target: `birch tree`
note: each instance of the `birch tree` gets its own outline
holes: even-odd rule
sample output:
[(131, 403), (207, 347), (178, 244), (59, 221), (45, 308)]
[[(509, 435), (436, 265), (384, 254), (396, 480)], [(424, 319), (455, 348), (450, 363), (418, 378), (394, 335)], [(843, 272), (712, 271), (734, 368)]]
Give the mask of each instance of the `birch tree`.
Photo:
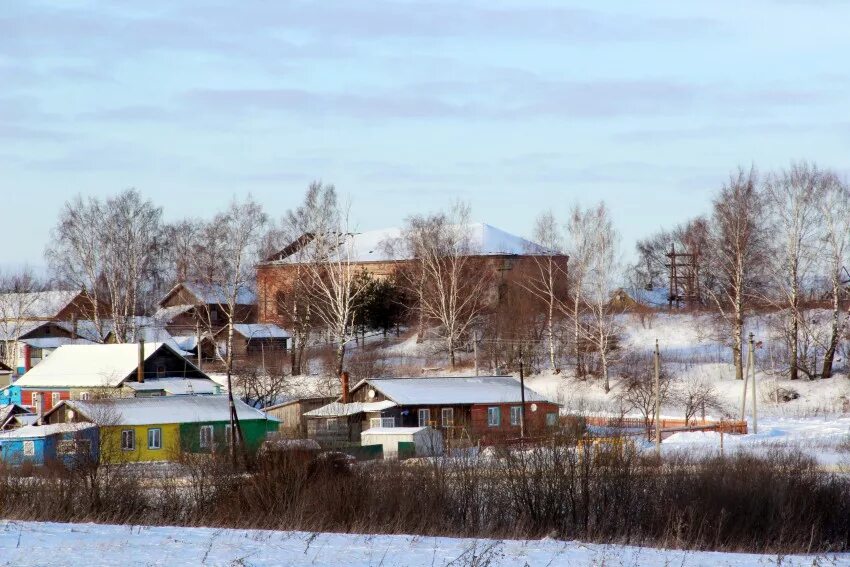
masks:
[(415, 269), (400, 271), (411, 294), (417, 298), (417, 309), (423, 321), (436, 323), (447, 350), (451, 367), (456, 368), (456, 352), (462, 339), (467, 336), (492, 300), (491, 283), (494, 270), (483, 261), (474, 245), (470, 228), (470, 208), (467, 204), (457, 203), (446, 213), (410, 217), (407, 221), (402, 238), (406, 257), (414, 259)]
[(603, 387), (607, 394), (610, 390), (609, 370), (611, 363), (611, 356), (616, 339), (617, 329), (615, 314), (611, 306), (611, 296), (619, 281), (620, 271), (618, 252), (617, 248), (619, 237), (614, 227), (608, 210), (603, 202), (598, 206), (582, 215), (585, 228), (582, 232), (586, 235), (587, 261), (583, 278), (585, 284), (584, 299), (588, 310), (587, 325), (582, 325), (581, 329), (587, 342), (593, 345), (600, 359)]
[(43, 286), (29, 269), (25, 268), (21, 271), (0, 275), (0, 333), (2, 344), (0, 344), (0, 360), (13, 370), (17, 365), (17, 357), (20, 338), (26, 330), (25, 321), (30, 318), (39, 296), (36, 292), (43, 291)]
[(729, 326), (729, 338), (732, 348), (736, 379), (743, 380), (743, 333), (746, 310), (756, 291), (757, 278), (761, 273), (765, 260), (764, 197), (759, 193), (757, 172), (753, 168), (748, 171), (741, 169), (732, 174), (713, 202), (707, 261), (717, 282), (706, 290), (721, 317)]
[[(771, 218), (774, 247), (776, 253), (771, 267), (780, 306), (787, 312), (787, 337), (789, 349), (789, 376), (792, 381), (798, 379), (801, 368), (799, 352), (802, 317), (800, 309), (802, 280), (809, 274), (815, 263), (816, 249), (820, 237), (819, 206), (823, 174), (815, 167), (801, 162), (778, 174), (768, 176), (764, 190), (767, 208)], [(804, 364), (801, 370), (811, 374)]]
[(585, 308), (585, 288), (594, 247), (592, 236), (595, 229), (595, 216), (592, 209), (584, 210), (576, 204), (571, 211), (566, 230), (568, 241), (567, 250), (569, 257), (569, 289), (570, 296), (568, 304), (562, 307), (571, 324), (572, 330), (572, 345), (575, 364), (575, 378), (581, 378), (586, 375), (587, 369), (584, 360), (583, 338), (585, 334), (583, 315)]
[(564, 285), (567, 279), (567, 267), (563, 233), (561, 228), (554, 215), (550, 211), (540, 215), (535, 222), (534, 240), (542, 249), (528, 250), (533, 262), (533, 266), (528, 274), (520, 280), (520, 285), (537, 299), (543, 303), (545, 310), (545, 328), (549, 363), (552, 370), (557, 370), (555, 320), (556, 313), (566, 311)]
[(823, 177), (823, 190), (818, 203), (823, 226), (823, 241), (825, 245), (825, 265), (829, 278), (831, 289), (831, 318), (829, 336), (822, 367), (821, 376), (826, 379), (832, 376), (835, 356), (841, 331), (841, 322), (840, 301), (843, 290), (843, 270), (847, 256), (848, 242), (850, 235), (850, 189), (833, 173), (826, 173)]
[(306, 240), (303, 244), (304, 253), (298, 263), (307, 282), (302, 291), (308, 295), (312, 313), (318, 323), (330, 333), (336, 345), (335, 364), (336, 376), (342, 375), (347, 345), (355, 336), (352, 324), (358, 307), (358, 303), (366, 287), (366, 280), (357, 277), (359, 272), (354, 251), (354, 234), (350, 229), (348, 207), (341, 206), (334, 186), (315, 182), (308, 188), (304, 201), (300, 207), (288, 215), (301, 226)]

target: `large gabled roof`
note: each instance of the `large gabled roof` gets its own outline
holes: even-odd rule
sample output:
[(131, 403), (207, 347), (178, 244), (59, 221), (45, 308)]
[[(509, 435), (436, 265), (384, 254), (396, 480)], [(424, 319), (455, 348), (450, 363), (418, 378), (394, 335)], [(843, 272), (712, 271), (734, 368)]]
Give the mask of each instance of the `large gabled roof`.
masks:
[[(227, 304), (229, 301), (231, 290), (221, 284), (213, 283), (191, 282), (183, 282), (174, 286), (158, 304), (163, 307), (167, 301), (176, 293), (181, 289), (184, 289), (198, 300), (198, 304), (211, 305), (217, 304), (222, 305)], [(257, 300), (255, 292), (247, 284), (239, 287), (236, 294), (236, 305), (252, 305), (256, 304)]]
[(49, 291), (15, 293), (6, 293), (0, 294), (0, 310), (5, 311), (7, 318), (24, 319), (51, 319), (55, 317), (82, 293), (78, 291), (53, 290)]
[[(383, 378), (363, 380), (353, 388), (369, 387), (379, 392), (392, 401), (400, 405), (457, 405), (521, 403), (521, 390), (519, 381), (509, 376), (483, 376), (475, 377)], [(546, 402), (546, 398), (537, 392), (525, 387), (525, 402)]]
[[(138, 344), (126, 343), (122, 344), (102, 344), (68, 345), (61, 346), (17, 381), (15, 385), (25, 388), (73, 387), (116, 387), (136, 372), (138, 365)], [(162, 349), (166, 349), (186, 364), (186, 369), (195, 372), (200, 372), (191, 362), (187, 361), (176, 351), (166, 343), (145, 343), (144, 347), (146, 360)]]
[[(543, 247), (522, 237), (514, 235), (485, 223), (473, 223), (467, 226), (469, 237), (469, 256), (533, 255), (547, 253)], [(402, 240), (403, 232), (402, 228), (395, 227), (385, 229), (361, 232), (348, 235), (352, 262), (382, 262), (408, 260), (412, 258), (404, 249)], [(266, 259), (266, 262), (295, 262), (295, 254), (300, 248), (309, 249), (311, 238), (302, 236), (297, 243), (293, 243)]]
[[(76, 411), (84, 418), (102, 425), (134, 425), (211, 422), (229, 421), (229, 406), (228, 397), (224, 395), (182, 396), (151, 397), (141, 398), (118, 398), (89, 401), (64, 401), (45, 415), (48, 416), (63, 407)], [(240, 400), (234, 399), (238, 420), (265, 420), (278, 421), (277, 419), (249, 406)]]

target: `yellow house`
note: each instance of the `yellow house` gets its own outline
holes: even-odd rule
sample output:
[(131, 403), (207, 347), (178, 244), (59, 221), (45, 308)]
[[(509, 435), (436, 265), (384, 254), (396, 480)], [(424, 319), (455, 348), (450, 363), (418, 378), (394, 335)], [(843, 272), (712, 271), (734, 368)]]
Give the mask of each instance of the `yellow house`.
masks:
[(174, 423), (163, 424), (121, 425), (100, 426), (101, 441), (101, 460), (108, 462), (141, 462), (174, 460), (180, 454), (180, 434), (179, 425)]

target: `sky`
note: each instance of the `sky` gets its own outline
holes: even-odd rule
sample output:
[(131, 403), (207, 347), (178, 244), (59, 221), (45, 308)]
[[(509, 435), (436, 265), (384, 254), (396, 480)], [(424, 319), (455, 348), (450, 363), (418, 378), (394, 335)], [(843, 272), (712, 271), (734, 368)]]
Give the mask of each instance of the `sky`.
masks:
[(439, 210), (457, 199), (469, 202), (475, 219), (529, 237), (537, 214), (549, 210), (563, 218), (573, 204), (608, 203), (628, 254), (635, 240), (709, 210), (712, 196), (735, 167), (754, 164), (764, 172), (805, 158), (845, 174), (850, 171), (850, 33), (850, 3), (840, 1), (720, 0), (713, 2), (567, 2), (472, 0), (461, 2), (200, 0), (125, 2), (15, 0), (0, 8), (0, 207), (7, 236), (0, 265), (43, 264), (43, 250), (62, 204), (76, 194), (105, 196), (133, 186), (164, 209), (165, 219), (208, 216), (249, 192), (275, 218), (296, 205), (312, 179), (332, 183), (350, 200), (352, 221), (359, 231), (400, 225), (408, 215)]

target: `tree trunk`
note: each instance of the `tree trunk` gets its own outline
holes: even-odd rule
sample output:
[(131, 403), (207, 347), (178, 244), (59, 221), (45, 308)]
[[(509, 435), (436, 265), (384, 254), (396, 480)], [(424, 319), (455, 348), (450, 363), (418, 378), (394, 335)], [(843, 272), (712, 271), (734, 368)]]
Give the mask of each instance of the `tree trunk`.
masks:
[(744, 324), (743, 315), (743, 308), (740, 297), (736, 301), (733, 328), (733, 343), (732, 347), (733, 351), (733, 359), (735, 367), (736, 380), (744, 380), (742, 351), (743, 347), (743, 328)]
[(824, 356), (821, 377), (829, 379), (832, 375), (834, 358), (838, 343), (839, 323), (840, 314), (839, 311), (839, 299), (840, 289), (838, 279), (833, 274), (833, 287), (832, 316), (829, 345)]
[(603, 379), (603, 384), (604, 390), (606, 394), (610, 392), (609, 371), (608, 365), (607, 354), (604, 347), (600, 351), (600, 355), (602, 367)]
[(447, 338), (450, 360), (451, 368), (454, 370), (456, 366), (456, 362), (455, 351), (454, 341), (450, 335), (448, 339)]
[(345, 336), (338, 336), (338, 344), (336, 356), (336, 375), (340, 377), (344, 369), (345, 345)]
[(551, 299), (549, 303), (547, 326), (548, 335), (549, 357), (552, 371), (556, 370), (555, 351), (555, 347), (553, 323), (553, 319), (554, 299)]
[(791, 297), (792, 317), (790, 339), (790, 380), (797, 380), (799, 377), (799, 358), (798, 354), (799, 346), (798, 340), (799, 334), (799, 298), (798, 287), (796, 283), (796, 271), (792, 270), (792, 276), (794, 280), (791, 287)]

